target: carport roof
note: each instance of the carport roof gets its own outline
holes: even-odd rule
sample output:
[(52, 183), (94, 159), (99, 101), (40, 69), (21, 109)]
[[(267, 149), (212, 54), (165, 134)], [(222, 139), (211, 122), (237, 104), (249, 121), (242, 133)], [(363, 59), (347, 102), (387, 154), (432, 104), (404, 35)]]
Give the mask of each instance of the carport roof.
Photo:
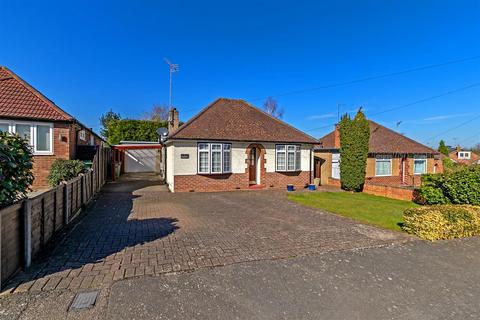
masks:
[(212, 103), (170, 135), (169, 139), (173, 140), (177, 139), (190, 140), (212, 140), (235, 141), (303, 143), (311, 144), (318, 144), (317, 140), (286, 123), (262, 111), (243, 100), (239, 99), (235, 99), (219, 98)]

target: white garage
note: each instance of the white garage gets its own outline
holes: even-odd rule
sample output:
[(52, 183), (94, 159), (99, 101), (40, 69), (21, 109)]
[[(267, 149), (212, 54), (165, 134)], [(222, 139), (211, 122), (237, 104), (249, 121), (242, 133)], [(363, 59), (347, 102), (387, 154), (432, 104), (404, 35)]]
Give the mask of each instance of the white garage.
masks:
[(114, 151), (113, 166), (115, 168), (116, 177), (123, 173), (141, 173), (145, 172), (160, 173), (161, 149), (161, 144), (153, 142), (121, 142), (120, 144), (112, 146)]
[(146, 172), (154, 172), (158, 171), (156, 167), (157, 167), (157, 159), (159, 159), (158, 154), (158, 149), (126, 149), (125, 152), (125, 173)]

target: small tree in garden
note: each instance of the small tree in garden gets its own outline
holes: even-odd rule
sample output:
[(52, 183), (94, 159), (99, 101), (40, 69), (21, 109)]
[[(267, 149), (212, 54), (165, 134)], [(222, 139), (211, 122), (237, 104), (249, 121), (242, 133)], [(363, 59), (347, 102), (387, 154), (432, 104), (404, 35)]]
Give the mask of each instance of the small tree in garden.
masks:
[(370, 132), (369, 124), (362, 110), (360, 109), (352, 120), (347, 114), (343, 116), (339, 124), (340, 136), (340, 172), (342, 188), (349, 191), (361, 191), (365, 182), (366, 164), (368, 155)]
[(438, 150), (439, 152), (447, 156), (448, 156), (449, 152), (448, 151), (448, 147), (446, 145), (444, 140), (440, 140)]
[(33, 156), (30, 147), (26, 141), (20, 137), (15, 135), (0, 131), (0, 207), (12, 204), (17, 200), (23, 198), (30, 189), (30, 186), (34, 179), (32, 172), (32, 162)]

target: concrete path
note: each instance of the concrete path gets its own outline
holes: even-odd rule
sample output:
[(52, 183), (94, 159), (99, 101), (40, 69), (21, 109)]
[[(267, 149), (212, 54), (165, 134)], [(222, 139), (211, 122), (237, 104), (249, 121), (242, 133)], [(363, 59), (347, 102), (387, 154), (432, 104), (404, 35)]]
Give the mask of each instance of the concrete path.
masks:
[(332, 319), (419, 319), (423, 320), (456, 319), (480, 319), (480, 238), (464, 240), (434, 243), (419, 242), (406, 245), (346, 252), (329, 253), (324, 255), (275, 261), (263, 261), (250, 264), (240, 264), (192, 273), (121, 281), (112, 286), (106, 319), (130, 318), (134, 319)]
[(67, 319), (306, 319), (346, 320), (355, 319), (375, 320), (396, 319), (444, 320), (480, 319), (480, 270), (480, 238), (466, 239), (432, 243), (419, 241), (383, 247), (327, 253), (305, 257), (234, 264), (222, 267), (203, 269), (188, 273), (171, 273), (158, 276), (146, 276), (118, 281), (111, 287), (102, 289), (95, 307), (88, 310), (67, 312), (76, 291), (59, 290), (13, 294), (0, 298), (0, 319), (16, 320)]
[(284, 192), (268, 191), (245, 191), (218, 193), (169, 193), (155, 176), (137, 175), (125, 177), (119, 181), (107, 185), (89, 211), (61, 243), (40, 262), (35, 264), (29, 271), (18, 276), (10, 285), (16, 293), (67, 289), (72, 290), (106, 288), (116, 281), (128, 278), (156, 275), (180, 271), (189, 271), (244, 262), (296, 257), (335, 251), (381, 246), (413, 240), (405, 234), (382, 230), (335, 215), (298, 205), (287, 200)]

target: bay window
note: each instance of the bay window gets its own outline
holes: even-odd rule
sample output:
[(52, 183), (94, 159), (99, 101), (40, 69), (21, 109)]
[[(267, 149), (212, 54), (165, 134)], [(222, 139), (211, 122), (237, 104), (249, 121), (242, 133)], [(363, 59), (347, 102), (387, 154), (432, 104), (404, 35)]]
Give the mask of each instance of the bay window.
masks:
[(375, 176), (391, 176), (392, 174), (392, 160), (390, 156), (383, 155), (381, 156), (377, 156), (375, 160)]
[(298, 145), (276, 145), (276, 171), (301, 171), (301, 147)]
[(198, 151), (198, 173), (204, 174), (208, 174), (231, 173), (231, 144), (213, 143), (199, 143), (197, 147)]
[(424, 155), (415, 155), (414, 158), (414, 174), (423, 174), (427, 172), (427, 157)]

